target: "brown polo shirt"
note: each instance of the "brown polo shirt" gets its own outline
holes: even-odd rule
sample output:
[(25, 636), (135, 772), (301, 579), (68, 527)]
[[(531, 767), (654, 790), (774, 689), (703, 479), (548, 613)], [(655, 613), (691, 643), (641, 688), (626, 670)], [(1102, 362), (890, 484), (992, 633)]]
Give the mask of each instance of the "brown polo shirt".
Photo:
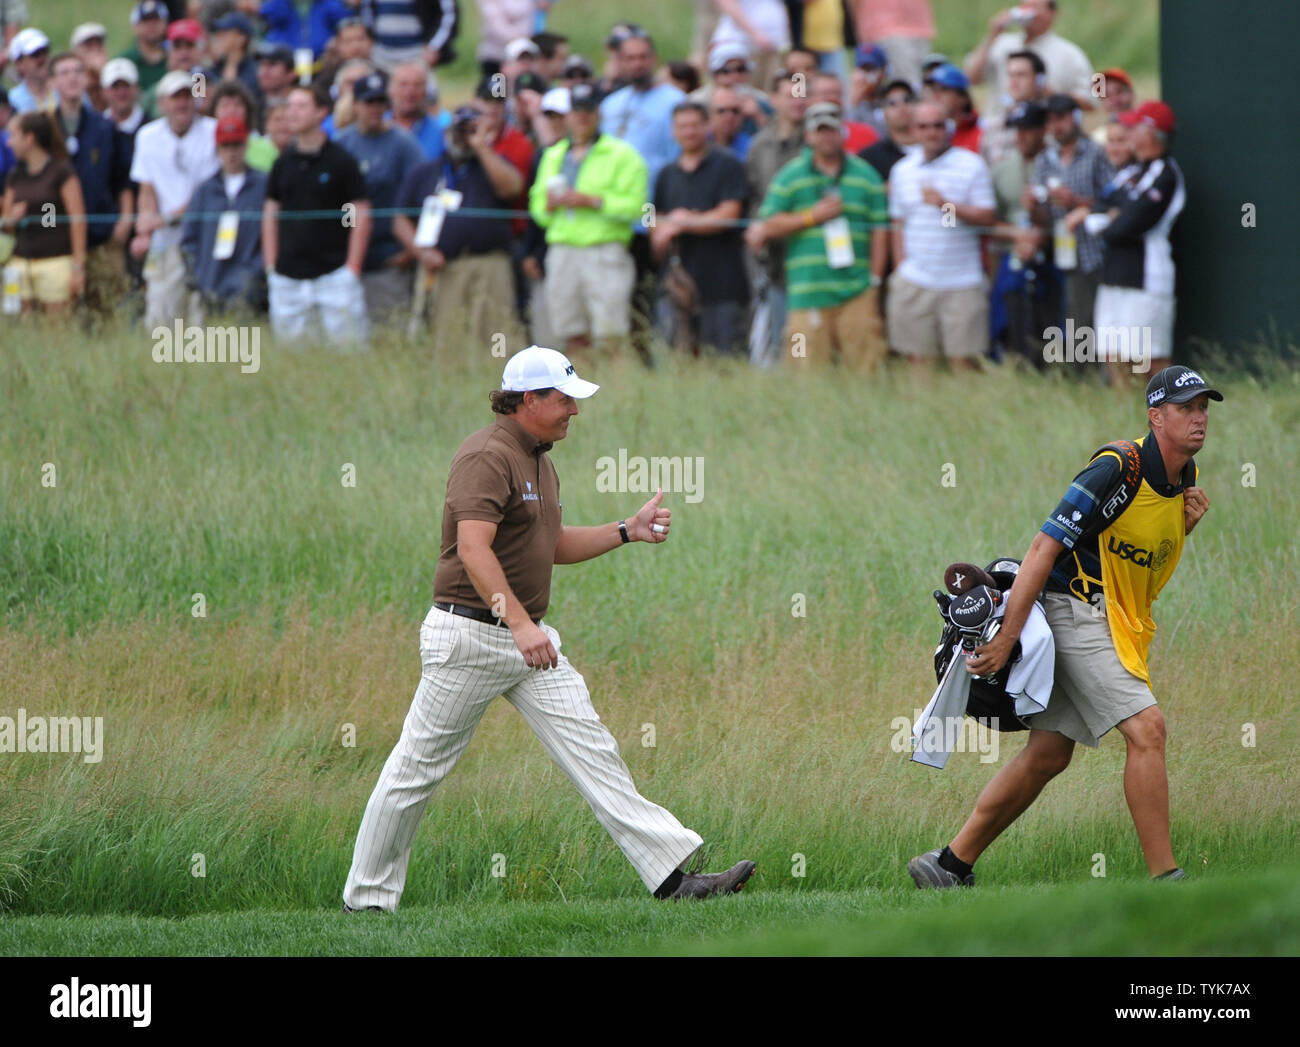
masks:
[(561, 529), (558, 475), (547, 453), (553, 444), (539, 442), (509, 415), (497, 415), (494, 424), (471, 434), (462, 444), (451, 462), (443, 514), (441, 553), (436, 567), (434, 600), (492, 610), (475, 589), (458, 555), (457, 525), (460, 520), (482, 520), (498, 524), (492, 547), (511, 589), (533, 619), (542, 617), (547, 609), (554, 556)]

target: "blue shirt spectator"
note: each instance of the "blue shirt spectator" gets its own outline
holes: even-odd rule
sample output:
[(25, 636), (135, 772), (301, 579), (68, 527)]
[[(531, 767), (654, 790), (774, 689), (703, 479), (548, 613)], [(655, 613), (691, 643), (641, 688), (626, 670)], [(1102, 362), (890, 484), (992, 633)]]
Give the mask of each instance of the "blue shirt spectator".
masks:
[(343, 0), (313, 0), (305, 20), (300, 10), (302, 5), (294, 0), (265, 0), (258, 12), (266, 26), (265, 41), (291, 48), (310, 47), (314, 58), (319, 58), (329, 41), (334, 36), (338, 22), (356, 14)]
[[(337, 134), (336, 142), (356, 160), (365, 179), (372, 210), (378, 211), (395, 207), (399, 189), (410, 171), (426, 159), (420, 144), (408, 133), (386, 124), (375, 133), (366, 133), (357, 122)], [(403, 249), (393, 233), (391, 217), (375, 214), (363, 270), (370, 271), (382, 268), (385, 262)]]
[[(69, 122), (60, 110), (56, 111), (63, 122), (69, 153), (81, 184), (85, 203), (85, 212), (89, 215), (116, 215), (119, 210), (119, 197), (123, 190), (129, 188), (131, 153), (130, 143), (111, 121), (97, 113), (89, 105), (81, 104), (75, 128), (66, 133)], [(104, 220), (87, 223), (87, 245), (94, 248), (109, 239), (113, 230), (113, 222)]]
[[(266, 193), (267, 175), (247, 168), (240, 176), (219, 171), (197, 188), (187, 209), (182, 231), (181, 250), (194, 284), (205, 299), (237, 303), (259, 311), (264, 266), (261, 242), (261, 213)], [(220, 213), (234, 211), (241, 213), (232, 256), (219, 260), (214, 257)]]
[(649, 184), (653, 185), (660, 170), (678, 157), (680, 149), (672, 134), (672, 109), (686, 96), (679, 88), (664, 82), (640, 91), (634, 83), (615, 91), (600, 104), (601, 132), (626, 141), (638, 151), (647, 164)]
[[(506, 209), (512, 203), (496, 196), (489, 178), (477, 156), (471, 152), (458, 163), (449, 152), (437, 160), (422, 162), (409, 173), (398, 194), (396, 206), (405, 209), (419, 209), (427, 196), (436, 194), (440, 188), (456, 190), (464, 195), (459, 207), (467, 209)], [(491, 219), (458, 217), (456, 211), (447, 212), (436, 246), (449, 262), (464, 254), (480, 254), (508, 250), (513, 239), (509, 218)]]

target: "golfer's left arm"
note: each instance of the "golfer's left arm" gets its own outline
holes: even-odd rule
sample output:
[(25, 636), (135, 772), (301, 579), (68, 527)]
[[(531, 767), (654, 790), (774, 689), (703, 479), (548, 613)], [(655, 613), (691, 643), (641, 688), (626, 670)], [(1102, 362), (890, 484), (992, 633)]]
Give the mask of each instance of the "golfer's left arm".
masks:
[[(554, 564), (572, 564), (595, 558), (624, 544), (618, 522), (588, 527), (563, 527), (554, 554)], [(636, 514), (624, 519), (629, 541), (643, 541), (656, 544), (667, 540), (670, 526), (671, 511), (661, 507), (662, 491), (658, 491)]]

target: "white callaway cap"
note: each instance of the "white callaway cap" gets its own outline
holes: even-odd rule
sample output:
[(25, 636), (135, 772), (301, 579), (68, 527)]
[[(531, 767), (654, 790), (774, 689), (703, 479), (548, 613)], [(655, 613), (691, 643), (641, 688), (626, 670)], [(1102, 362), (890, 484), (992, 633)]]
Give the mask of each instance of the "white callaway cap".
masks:
[(579, 378), (573, 366), (564, 355), (553, 349), (533, 345), (517, 353), (508, 360), (504, 370), (501, 388), (505, 391), (520, 392), (551, 388), (555, 388), (570, 396), (580, 399), (589, 397), (597, 391), (599, 386)]

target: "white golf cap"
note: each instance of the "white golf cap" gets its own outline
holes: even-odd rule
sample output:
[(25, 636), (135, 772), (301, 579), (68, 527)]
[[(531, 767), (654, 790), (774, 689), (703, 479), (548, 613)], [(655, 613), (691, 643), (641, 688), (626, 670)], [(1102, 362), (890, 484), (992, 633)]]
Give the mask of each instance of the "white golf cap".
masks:
[(748, 68), (752, 68), (752, 61), (747, 47), (738, 41), (725, 41), (715, 46), (709, 54), (709, 62), (710, 72), (717, 72), (730, 62), (739, 60), (743, 60)]
[(95, 39), (106, 39), (108, 34), (105, 25), (91, 22), (78, 25), (72, 32), (70, 39), (70, 47), (75, 48), (88, 41)]
[(599, 386), (579, 378), (574, 367), (564, 355), (552, 349), (534, 345), (520, 351), (510, 358), (505, 366), (501, 387), (503, 391), (521, 392), (540, 389), (555, 388), (570, 396), (580, 399), (589, 397), (597, 391)]
[(540, 57), (541, 51), (537, 44), (529, 38), (523, 37), (510, 41), (505, 48), (505, 56), (507, 61), (517, 61), (523, 54), (529, 54), (535, 57)]
[(108, 88), (116, 83), (124, 81), (132, 85), (138, 85), (139, 81), (138, 69), (130, 59), (119, 57), (106, 62), (101, 74), (101, 87)]
[(171, 70), (160, 81), (157, 88), (156, 95), (159, 99), (172, 96), (182, 92), (191, 92), (193, 85), (193, 79), (191, 73), (181, 70)]
[(43, 32), (36, 28), (29, 27), (21, 30), (14, 36), (10, 44), (9, 54), (10, 60), (15, 61), (50, 47), (49, 37)]
[(569, 88), (559, 87), (548, 91), (542, 96), (540, 110), (544, 113), (568, 114), (571, 110)]

